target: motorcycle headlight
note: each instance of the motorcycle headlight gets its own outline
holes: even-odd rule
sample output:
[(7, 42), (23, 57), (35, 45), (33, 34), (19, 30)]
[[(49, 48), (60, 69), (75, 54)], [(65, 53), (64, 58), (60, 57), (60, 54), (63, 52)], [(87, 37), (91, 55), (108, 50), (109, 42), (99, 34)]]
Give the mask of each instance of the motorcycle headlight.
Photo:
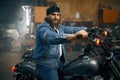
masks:
[(108, 31), (104, 31), (103, 34), (104, 36), (108, 36)]
[(101, 41), (99, 38), (96, 40), (96, 45), (99, 46)]

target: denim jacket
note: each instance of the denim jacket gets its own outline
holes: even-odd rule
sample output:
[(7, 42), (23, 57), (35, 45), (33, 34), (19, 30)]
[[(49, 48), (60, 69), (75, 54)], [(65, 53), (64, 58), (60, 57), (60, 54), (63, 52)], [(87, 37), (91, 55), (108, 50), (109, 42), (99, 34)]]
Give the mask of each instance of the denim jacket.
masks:
[(34, 56), (36, 63), (37, 64), (50, 67), (56, 67), (60, 64), (58, 64), (60, 58), (59, 55), (60, 55), (59, 50), (59, 44), (62, 44), (62, 50), (64, 54), (66, 53), (64, 43), (68, 43), (70, 41), (66, 40), (67, 34), (71, 33), (69, 34), (75, 33), (80, 30), (84, 29), (84, 27), (71, 27), (62, 25), (58, 25), (60, 26), (59, 30), (59, 34), (46, 22), (44, 22), (40, 24), (36, 31), (36, 46), (34, 52)]

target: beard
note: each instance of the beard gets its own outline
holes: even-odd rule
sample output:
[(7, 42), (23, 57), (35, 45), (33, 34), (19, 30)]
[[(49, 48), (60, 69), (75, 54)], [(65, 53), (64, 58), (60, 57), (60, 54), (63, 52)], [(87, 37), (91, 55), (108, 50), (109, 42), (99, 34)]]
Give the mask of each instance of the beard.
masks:
[(52, 20), (51, 18), (47, 17), (45, 19), (46, 23), (47, 22), (52, 26), (58, 26), (59, 27), (60, 22), (61, 24), (61, 19), (57, 20), (59, 19), (54, 19)]

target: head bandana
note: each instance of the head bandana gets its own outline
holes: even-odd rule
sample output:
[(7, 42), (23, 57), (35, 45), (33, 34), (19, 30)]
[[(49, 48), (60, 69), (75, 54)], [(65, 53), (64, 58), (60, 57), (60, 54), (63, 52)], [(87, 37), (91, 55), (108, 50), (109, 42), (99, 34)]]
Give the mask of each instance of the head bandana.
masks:
[(48, 15), (54, 12), (60, 12), (60, 8), (56, 6), (51, 6), (53, 7), (49, 7), (46, 11), (47, 16)]

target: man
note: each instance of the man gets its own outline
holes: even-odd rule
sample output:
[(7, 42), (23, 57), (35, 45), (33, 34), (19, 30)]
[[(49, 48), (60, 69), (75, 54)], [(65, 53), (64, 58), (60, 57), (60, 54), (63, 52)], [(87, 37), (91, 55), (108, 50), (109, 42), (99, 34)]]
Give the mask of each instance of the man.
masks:
[(72, 40), (78, 38), (76, 37), (80, 35), (84, 38), (87, 38), (88, 34), (84, 29), (85, 28), (79, 27), (71, 27), (65, 26), (60, 24), (61, 18), (60, 12), (60, 8), (56, 6), (51, 6), (53, 7), (49, 7), (46, 11), (47, 17), (46, 17), (44, 22), (40, 24), (36, 32), (36, 45), (34, 55), (35, 60), (37, 68), (39, 74), (42, 78), (42, 80), (59, 80), (58, 77), (58, 72), (57, 72), (59, 67), (63, 64), (65, 60), (64, 61), (64, 56), (65, 52), (64, 43), (67, 43), (71, 41)]

